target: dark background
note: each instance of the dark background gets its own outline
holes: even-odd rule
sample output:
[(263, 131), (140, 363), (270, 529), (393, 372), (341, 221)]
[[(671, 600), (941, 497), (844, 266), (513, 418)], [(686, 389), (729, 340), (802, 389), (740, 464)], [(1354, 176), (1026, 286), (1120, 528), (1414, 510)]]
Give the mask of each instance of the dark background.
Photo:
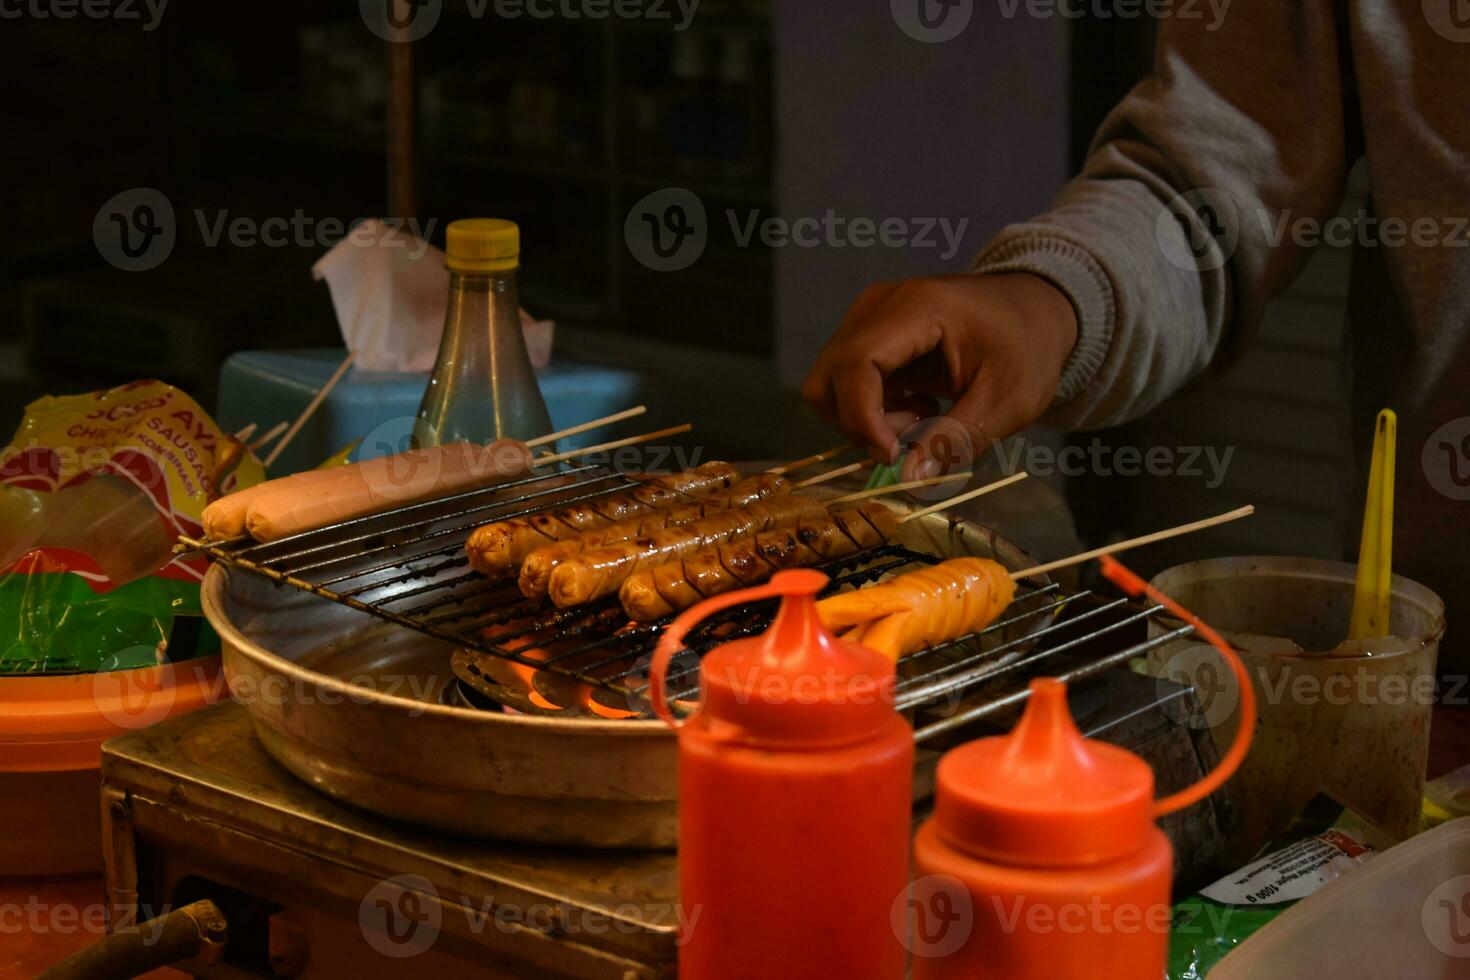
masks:
[[(198, 218), (333, 217), (344, 221), (390, 213), (384, 148), (389, 46), (366, 30), (353, 4), (310, 1), (288, 5), (170, 4), (152, 32), (137, 21), (22, 17), (2, 23), (8, 77), (1, 199), (9, 231), (0, 244), (0, 329), (5, 385), (0, 390), (0, 428), (10, 429), (25, 402), (38, 394), (82, 391), (153, 374), (177, 383), (210, 405), (222, 356), (235, 350), (339, 344), (326, 290), (306, 274), (320, 247), (209, 247)], [(535, 238), (521, 287), (526, 307), (560, 322), (767, 356), (775, 349), (772, 268), (760, 255), (722, 256), (716, 247), (690, 273), (650, 285), (608, 254), (621, 248), (621, 210), (630, 195), (677, 182), (710, 199), (773, 209), (776, 144), (772, 11), (767, 3), (705, 0), (685, 37), (659, 23), (522, 20), (481, 27), (451, 0), (435, 30), (416, 45), (418, 214), (453, 216), (490, 212), (517, 219)], [(1036, 104), (1025, 110), (1067, 118), (1075, 166), (1100, 115), (1147, 66), (1148, 21), (1071, 22), (1071, 104)], [(104, 262), (92, 242), (92, 222), (103, 201), (134, 186), (162, 188), (174, 206), (179, 237), (168, 262), (148, 272), (123, 273)], [(942, 99), (913, 99), (935, 129), (953, 125)], [(431, 239), (441, 247), (444, 220), (435, 220)], [(928, 49), (913, 44), (916, 63)]]
[[(1038, 210), (1082, 160), (1094, 129), (1111, 106), (1149, 67), (1155, 25), (1148, 19), (1005, 19), (983, 3), (963, 36), (936, 46), (904, 38), (884, 3), (704, 0), (686, 33), (665, 21), (473, 20), (463, 0), (446, 0), (439, 25), (415, 46), (417, 218), (430, 221), (436, 246), (453, 217), (492, 214), (518, 219), (524, 230), (523, 304), (558, 323), (558, 352), (646, 368), (669, 402), (658, 410), (694, 420), (706, 443), (735, 458), (804, 453), (832, 438), (793, 393), (807, 363), (863, 285), (876, 279), (960, 269), (995, 229)], [(390, 46), (367, 29), (355, 4), (318, 0), (241, 7), (174, 1), (151, 33), (135, 21), (24, 18), (0, 22), (6, 99), (0, 199), (8, 230), (0, 244), (0, 428), (10, 432), (26, 402), (41, 394), (86, 391), (148, 376), (174, 381), (212, 408), (222, 361), (232, 350), (340, 345), (328, 293), (308, 272), (325, 246), (209, 247), (195, 217), (351, 219), (390, 214), (386, 124)], [(1324, 256), (1268, 320), (1257, 353), (1216, 384), (1186, 393), (1159, 419), (1100, 436), (1109, 443), (1235, 446), (1230, 479), (1219, 489), (1176, 477), (1125, 479), (1086, 474), (1052, 480), (1072, 507), (1082, 539), (1095, 543), (1252, 502), (1269, 505), (1256, 519), (1148, 553), (1144, 568), (1214, 553), (1340, 554), (1357, 521), (1339, 478), (1345, 464), (1340, 315), (1347, 256)], [(712, 211), (728, 206), (793, 217), (839, 203), (867, 215), (938, 213), (973, 218), (961, 253), (944, 268), (929, 254), (731, 247), (713, 222), (710, 247), (683, 273), (651, 273), (629, 259), (621, 224), (633, 200), (666, 185), (694, 188)], [(176, 211), (177, 243), (167, 262), (147, 272), (122, 272), (105, 262), (92, 241), (92, 223), (104, 201), (135, 186), (164, 190)]]

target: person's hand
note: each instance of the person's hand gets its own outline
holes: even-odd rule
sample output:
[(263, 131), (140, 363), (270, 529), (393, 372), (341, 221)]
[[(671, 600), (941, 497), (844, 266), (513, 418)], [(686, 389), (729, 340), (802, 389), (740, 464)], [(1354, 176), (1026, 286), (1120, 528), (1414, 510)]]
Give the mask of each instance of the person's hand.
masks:
[[(906, 479), (938, 473), (941, 462), (969, 462), (996, 441), (1022, 429), (1049, 408), (1057, 390), (1063, 366), (1077, 339), (1077, 318), (1068, 298), (1043, 278), (1025, 274), (946, 276), (877, 284), (864, 291), (819, 356), (803, 386), (803, 397), (829, 420), (881, 462), (892, 463), (902, 448), (911, 450), (905, 465)], [(944, 420), (917, 427), (917, 421), (936, 415), (940, 398), (954, 401)]]

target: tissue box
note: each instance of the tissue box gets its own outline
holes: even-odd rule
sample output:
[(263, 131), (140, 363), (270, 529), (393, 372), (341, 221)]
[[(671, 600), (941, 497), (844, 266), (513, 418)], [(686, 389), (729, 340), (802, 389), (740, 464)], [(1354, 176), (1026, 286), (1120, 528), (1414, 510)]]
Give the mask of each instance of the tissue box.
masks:
[[(419, 406), (427, 380), (424, 374), (369, 372), (352, 369), (333, 390), (271, 468), (274, 476), (311, 468), (349, 444), (369, 437), (360, 452), (364, 456), (374, 456), (400, 448)], [(345, 357), (345, 349), (242, 352), (229, 357), (222, 369), (217, 417), (224, 430), (234, 432), (252, 422), (258, 424), (257, 436), (281, 421), (293, 421)], [(640, 377), (631, 371), (558, 359), (536, 373), (555, 428), (560, 429), (613, 413), (640, 403)], [(637, 430), (597, 431), (567, 440), (563, 449), (635, 432)]]

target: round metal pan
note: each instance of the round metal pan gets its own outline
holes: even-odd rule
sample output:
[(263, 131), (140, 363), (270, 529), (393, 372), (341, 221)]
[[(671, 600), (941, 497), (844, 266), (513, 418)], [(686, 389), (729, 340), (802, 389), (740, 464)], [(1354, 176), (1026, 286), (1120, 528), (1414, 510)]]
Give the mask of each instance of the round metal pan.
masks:
[[(551, 844), (611, 847), (673, 847), (676, 829), (676, 742), (663, 722), (515, 715), (448, 705), (440, 699), (453, 680), (450, 645), (309, 594), (277, 586), (257, 575), (215, 564), (201, 587), (205, 614), (223, 640), (223, 666), (234, 695), (249, 707), (262, 745), (289, 771), (330, 796), (376, 813), (456, 833)], [(903, 525), (901, 543), (945, 556), (971, 555), (993, 558), (1014, 569), (1034, 564), (1022, 550), (979, 524), (935, 514)], [(1046, 617), (1038, 615), (1027, 631), (1043, 625)]]

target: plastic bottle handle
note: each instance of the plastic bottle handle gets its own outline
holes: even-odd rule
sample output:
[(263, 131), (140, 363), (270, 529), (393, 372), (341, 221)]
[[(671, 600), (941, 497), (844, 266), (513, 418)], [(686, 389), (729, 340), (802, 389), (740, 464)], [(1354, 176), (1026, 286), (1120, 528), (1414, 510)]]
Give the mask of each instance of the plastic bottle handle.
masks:
[(1257, 711), (1255, 693), (1248, 671), (1239, 656), (1223, 638), (1200, 619), (1163, 593), (1153, 587), (1113, 558), (1105, 555), (1100, 558), (1103, 574), (1126, 592), (1134, 596), (1145, 595), (1194, 628), (1198, 635), (1222, 653), (1235, 675), (1240, 692), (1240, 715), (1236, 734), (1229, 749), (1213, 769), (1193, 785), (1154, 802), (1155, 817), (1167, 815), (1199, 801), (1215, 791), (1235, 773), (1245, 758), (1253, 737)]
[(654, 711), (665, 722), (676, 730), (693, 719), (693, 715), (681, 721), (673, 713), (668, 704), (665, 682), (667, 670), (672, 657), (682, 649), (685, 635), (702, 620), (719, 611), (740, 604), (788, 594), (779, 583), (773, 582), (764, 585), (728, 593), (703, 600), (682, 613), (665, 629), (657, 644), (649, 669), (650, 697)]

